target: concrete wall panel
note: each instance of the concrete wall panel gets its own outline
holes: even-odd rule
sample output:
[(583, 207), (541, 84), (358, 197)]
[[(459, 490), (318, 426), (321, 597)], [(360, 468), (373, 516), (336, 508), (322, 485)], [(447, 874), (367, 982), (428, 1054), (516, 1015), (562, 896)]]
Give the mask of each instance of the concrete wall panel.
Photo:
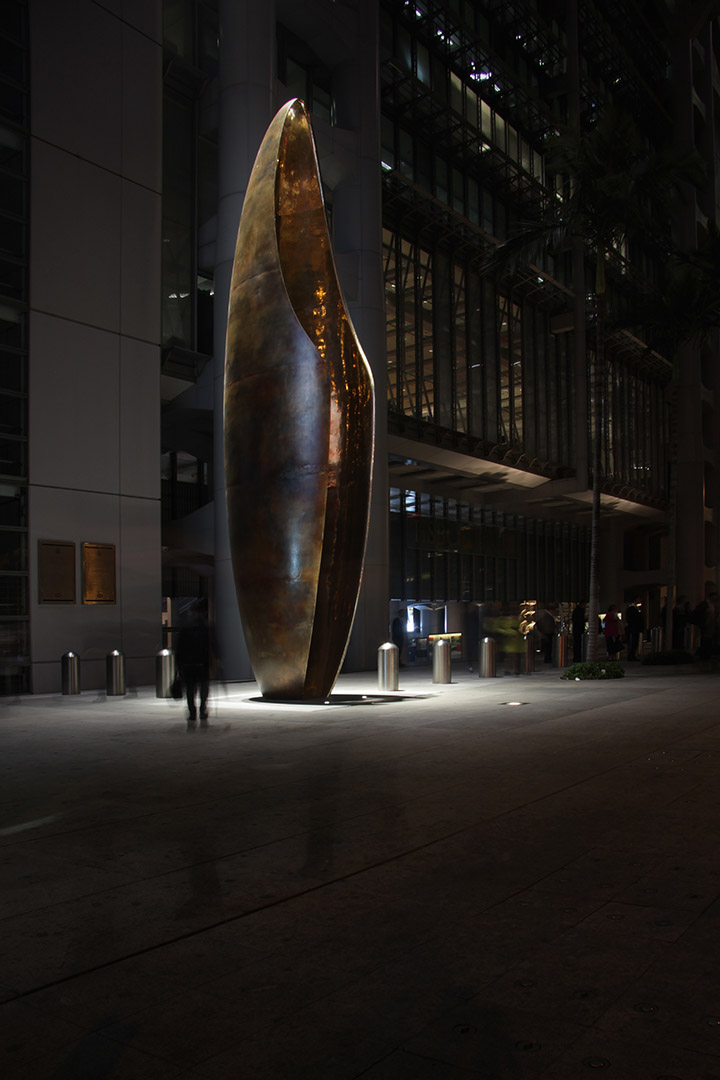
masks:
[[(33, 671), (33, 688), (35, 692), (58, 692), (60, 688), (60, 657), (70, 649), (83, 659), (103, 659), (110, 650), (121, 647), (121, 605), (82, 605), (82, 585), (81, 546), (82, 542), (109, 543), (116, 545), (116, 568), (119, 562), (119, 545), (120, 535), (118, 498), (112, 495), (32, 486), (29, 499), (31, 526), (30, 566), (31, 598), (31, 627)], [(37, 541), (41, 539), (73, 541), (76, 545), (76, 603), (71, 605), (39, 604), (37, 586)], [(82, 686), (103, 684), (87, 684), (83, 677)]]
[(123, 181), (122, 186), (122, 211), (120, 324), (122, 334), (159, 344), (160, 338), (160, 307), (158, 301), (161, 285), (161, 197), (153, 192), (136, 184)]
[(101, 167), (118, 173), (121, 169), (122, 61), (122, 23), (110, 13), (90, 0), (35, 0), (30, 6), (30, 25), (32, 77), (32, 122), (34, 135)]
[[(123, 74), (122, 107), (122, 172), (123, 176), (159, 193), (162, 185), (162, 140), (157, 135), (162, 129), (162, 46), (128, 26), (124, 26), (122, 32)], [(150, 13), (158, 7), (154, 4), (144, 4)]]
[(120, 341), (120, 412), (119, 483), (121, 492), (126, 495), (155, 499), (160, 499), (160, 440), (159, 347), (123, 337)]
[(31, 350), (29, 410), (30, 428), (30, 474), (33, 485), (79, 489), (95, 492), (117, 492), (119, 484), (119, 420), (118, 415), (119, 339), (116, 335), (38, 313), (32, 313), (30, 321)]
[[(58, 692), (60, 688), (60, 657), (69, 650), (76, 652), (81, 659), (81, 685), (83, 689), (103, 688), (105, 678), (104, 659), (115, 647), (126, 655), (128, 684), (153, 682), (154, 658), (160, 646), (160, 503), (156, 500), (132, 499), (96, 493), (33, 487), (29, 495), (33, 540), (31, 546), (31, 584), (33, 683), (34, 692)], [(68, 605), (39, 604), (37, 588), (37, 543), (38, 539), (67, 540), (76, 543), (76, 603)], [(82, 542), (111, 543), (116, 547), (116, 604), (82, 604)]]
[(31, 300), (33, 308), (115, 332), (119, 329), (120, 299), (120, 271), (122, 187), (120, 178), (79, 158), (33, 138), (31, 145), (31, 163), (33, 178), (31, 201)]
[(128, 663), (128, 679), (130, 679), (130, 660), (136, 670), (136, 662), (154, 658), (161, 646), (161, 569), (160, 500), (122, 498), (120, 502), (121, 570), (119, 585), (119, 601), (122, 611), (122, 650), (126, 655)]

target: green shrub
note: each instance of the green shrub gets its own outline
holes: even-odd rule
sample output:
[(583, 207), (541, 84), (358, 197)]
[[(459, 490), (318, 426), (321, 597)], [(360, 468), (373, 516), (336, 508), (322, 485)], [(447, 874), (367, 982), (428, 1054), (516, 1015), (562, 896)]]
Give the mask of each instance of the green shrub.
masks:
[(694, 662), (694, 658), (693, 654), (684, 650), (674, 649), (673, 650), (653, 652), (644, 657), (642, 661), (643, 665), (653, 666), (670, 665), (680, 665), (689, 664)]
[(624, 677), (625, 671), (619, 663), (612, 661), (608, 661), (604, 663), (592, 662), (581, 662), (573, 664), (564, 671), (561, 678), (575, 681), (593, 679), (615, 679)]

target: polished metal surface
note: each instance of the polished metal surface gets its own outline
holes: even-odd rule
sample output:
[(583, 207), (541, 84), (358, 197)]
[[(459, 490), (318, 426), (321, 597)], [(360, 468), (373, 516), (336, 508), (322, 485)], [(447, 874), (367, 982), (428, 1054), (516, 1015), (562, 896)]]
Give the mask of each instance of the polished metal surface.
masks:
[(251, 662), (263, 696), (287, 699), (316, 699), (330, 693), (343, 660), (357, 603), (367, 534), (374, 440), (374, 392), (371, 372), (344, 305), (331, 250), (314, 142), (305, 105), (297, 98), (278, 111), (263, 140), (248, 184), (237, 240), (230, 295), (225, 374), (225, 462), (230, 544), (239, 606)]
[(118, 650), (114, 650), (106, 656), (106, 692), (108, 696), (124, 696), (126, 693), (126, 678), (125, 655)]
[(445, 684), (451, 683), (451, 648), (450, 643), (442, 638), (440, 638), (433, 643), (432, 658), (432, 683)]
[(61, 659), (61, 690), (63, 695), (75, 695), (80, 694), (80, 661), (79, 656), (75, 653), (71, 651), (63, 655)]
[(378, 648), (378, 688), (382, 691), (397, 691), (399, 687), (399, 648), (391, 642), (387, 642)]
[(175, 655), (171, 649), (163, 649), (156, 656), (156, 697), (161, 698), (168, 698), (172, 697), (172, 686), (176, 676), (176, 666)]
[(481, 642), (480, 649), (479, 678), (492, 678), (496, 677), (496, 643), (494, 638), (490, 637), (484, 637)]

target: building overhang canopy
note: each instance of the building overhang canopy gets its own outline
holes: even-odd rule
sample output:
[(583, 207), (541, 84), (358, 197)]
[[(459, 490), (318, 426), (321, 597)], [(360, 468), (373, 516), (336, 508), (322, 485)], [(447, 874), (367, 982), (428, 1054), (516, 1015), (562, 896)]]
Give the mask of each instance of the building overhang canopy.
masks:
[[(518, 453), (513, 464), (511, 450), (502, 461), (477, 457), (448, 447), (423, 443), (395, 434), (388, 434), (389, 482), (391, 486), (495, 509), (501, 512), (555, 520), (589, 526), (592, 506), (592, 491), (580, 487), (575, 476), (548, 475), (540, 471), (540, 463), (528, 468), (518, 467), (522, 457)], [(636, 500), (628, 487), (618, 491), (611, 488), (602, 492), (601, 501), (603, 516), (622, 516), (661, 523), (665, 515), (660, 507)]]

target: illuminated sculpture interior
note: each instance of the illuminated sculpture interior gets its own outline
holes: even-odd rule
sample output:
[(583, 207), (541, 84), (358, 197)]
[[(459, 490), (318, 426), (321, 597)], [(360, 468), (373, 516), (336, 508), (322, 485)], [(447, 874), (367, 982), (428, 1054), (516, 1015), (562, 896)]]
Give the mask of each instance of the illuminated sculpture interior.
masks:
[(296, 98), (278, 111), (263, 140), (249, 182), (238, 232), (230, 293), (225, 374), (225, 461), (230, 544), (239, 607), (253, 670), (264, 696), (282, 699), (321, 699), (331, 692), (346, 650), (360, 586), (367, 533), (374, 443), (374, 392), (371, 372), (345, 307), (332, 255), (315, 148), (306, 107)]

